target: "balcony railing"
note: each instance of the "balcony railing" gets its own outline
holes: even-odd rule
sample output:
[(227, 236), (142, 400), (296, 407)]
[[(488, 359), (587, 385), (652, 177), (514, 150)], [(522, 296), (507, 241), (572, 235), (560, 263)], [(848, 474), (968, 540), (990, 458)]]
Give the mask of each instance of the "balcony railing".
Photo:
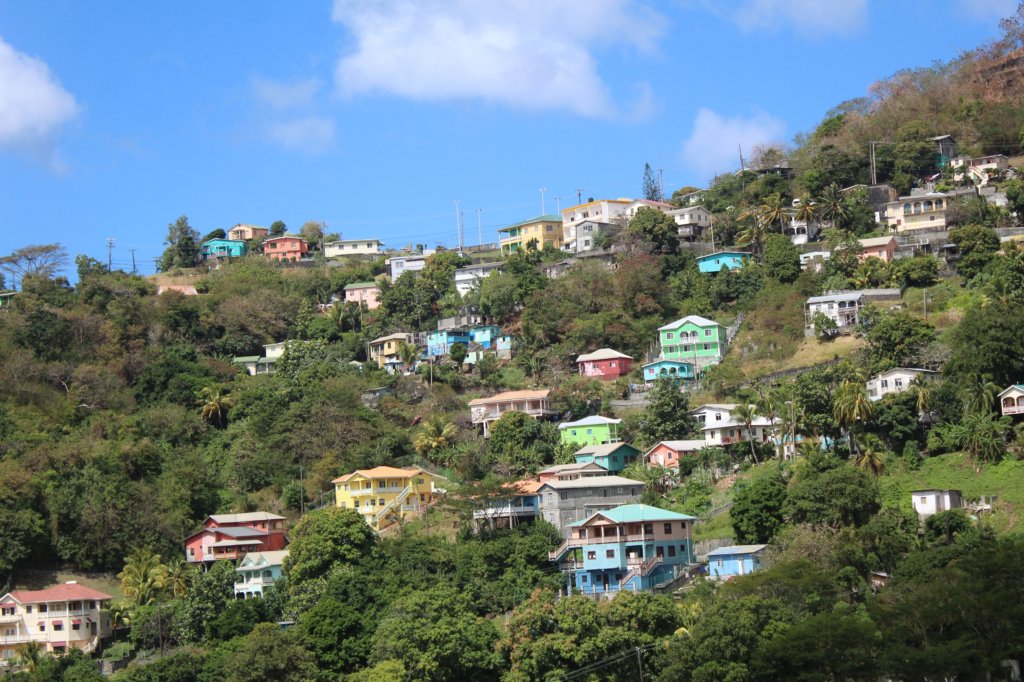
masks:
[(1024, 413), (1024, 405), (1002, 405), (1001, 408), (1004, 415)]

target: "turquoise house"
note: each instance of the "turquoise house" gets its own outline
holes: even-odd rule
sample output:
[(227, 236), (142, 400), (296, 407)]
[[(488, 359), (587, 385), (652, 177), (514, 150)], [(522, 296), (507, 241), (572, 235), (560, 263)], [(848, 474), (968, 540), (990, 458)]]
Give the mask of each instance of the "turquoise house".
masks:
[(623, 420), (599, 416), (591, 416), (574, 422), (567, 422), (559, 424), (560, 440), (564, 443), (582, 445), (595, 445), (619, 442), (618, 429)]
[(449, 354), (451, 347), (457, 343), (461, 343), (468, 348), (470, 341), (470, 334), (466, 331), (462, 329), (453, 329), (434, 331), (427, 335), (426, 342), (426, 357), (437, 357)]
[(228, 239), (215, 238), (204, 242), (201, 246), (201, 253), (203, 260), (214, 259), (240, 257), (245, 256), (247, 252), (247, 245), (245, 241)]
[(586, 594), (604, 594), (622, 591), (647, 591), (669, 583), (683, 574), (687, 565), (694, 561), (691, 530), (696, 517), (641, 504), (628, 504), (596, 512), (584, 520), (569, 525), (570, 538), (558, 549), (548, 556), (554, 562), (571, 551), (579, 557), (568, 574), (567, 588)]
[(271, 586), (283, 576), (283, 561), (289, 554), (289, 550), (278, 550), (276, 551), (250, 552), (245, 555), (236, 569), (236, 580), (234, 588), (235, 599), (242, 599), (262, 597), (265, 589)]
[(708, 577), (712, 579), (723, 580), (738, 576), (747, 575), (761, 568), (764, 553), (768, 545), (742, 545), (721, 547), (708, 552)]
[(672, 360), (662, 359), (642, 365), (644, 381), (650, 385), (660, 378), (691, 380), (695, 379), (694, 364), (677, 360)]
[(747, 252), (735, 251), (721, 251), (699, 257), (697, 260), (699, 271), (703, 273), (718, 273), (724, 268), (731, 270), (741, 269), (751, 254)]
[(661, 348), (658, 360), (676, 360), (692, 364), (698, 372), (708, 366), (718, 364), (727, 351), (727, 336), (725, 327), (712, 320), (695, 315), (690, 315), (659, 328), (659, 340)]
[(499, 327), (492, 325), (483, 325), (470, 328), (469, 333), (469, 337), (472, 343), (479, 344), (483, 350), (490, 350), (496, 348), (498, 338), (502, 335)]
[(629, 444), (623, 443), (606, 443), (585, 446), (576, 451), (575, 458), (577, 464), (595, 463), (605, 468), (612, 475), (619, 473), (629, 464), (641, 455), (640, 450)]

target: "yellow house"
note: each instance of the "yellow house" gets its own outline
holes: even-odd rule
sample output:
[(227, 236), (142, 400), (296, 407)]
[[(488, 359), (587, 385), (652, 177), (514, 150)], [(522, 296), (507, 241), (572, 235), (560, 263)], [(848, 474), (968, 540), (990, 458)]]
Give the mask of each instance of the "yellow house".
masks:
[(377, 362), (378, 366), (393, 371), (402, 364), (400, 353), (402, 343), (412, 343), (412, 335), (407, 333), (396, 333), (373, 340), (369, 344), (369, 358)]
[(384, 466), (379, 466), (372, 469), (356, 471), (334, 479), (337, 507), (344, 509), (353, 509), (361, 513), (368, 524), (376, 531), (395, 522), (420, 513), (434, 500), (434, 477), (420, 468), (403, 469)]
[(536, 249), (541, 250), (550, 244), (554, 249), (560, 249), (562, 245), (562, 220), (561, 215), (547, 214), (499, 229), (500, 248), (503, 254), (525, 249), (531, 240), (536, 240)]

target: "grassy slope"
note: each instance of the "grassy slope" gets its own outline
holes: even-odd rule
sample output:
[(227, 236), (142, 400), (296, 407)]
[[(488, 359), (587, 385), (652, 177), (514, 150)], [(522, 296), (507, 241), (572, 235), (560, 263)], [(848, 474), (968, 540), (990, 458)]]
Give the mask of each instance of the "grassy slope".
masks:
[(38, 590), (69, 581), (76, 581), (84, 586), (104, 592), (116, 598), (123, 598), (118, 579), (114, 575), (104, 574), (92, 574), (72, 572), (60, 570), (34, 569), (30, 570), (18, 571), (16, 586), (12, 589)]

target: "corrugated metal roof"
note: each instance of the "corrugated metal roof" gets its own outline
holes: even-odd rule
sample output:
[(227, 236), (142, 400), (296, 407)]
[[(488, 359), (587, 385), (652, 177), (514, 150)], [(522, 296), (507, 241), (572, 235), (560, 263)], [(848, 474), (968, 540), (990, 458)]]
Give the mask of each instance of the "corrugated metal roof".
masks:
[(708, 552), (706, 556), (717, 556), (737, 554), (751, 554), (759, 552), (765, 549), (768, 545), (762, 544), (760, 545), (740, 545), (721, 547)]

